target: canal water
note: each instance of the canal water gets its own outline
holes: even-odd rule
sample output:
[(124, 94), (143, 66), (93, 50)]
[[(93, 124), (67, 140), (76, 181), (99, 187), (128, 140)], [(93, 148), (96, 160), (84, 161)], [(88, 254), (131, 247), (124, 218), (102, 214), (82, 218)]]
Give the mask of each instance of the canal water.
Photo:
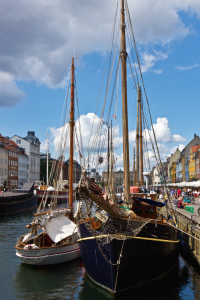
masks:
[[(27, 213), (22, 215), (4, 218), (0, 220), (0, 300), (19, 299), (33, 299), (37, 300), (56, 299), (71, 299), (90, 300), (113, 299), (113, 296), (99, 288), (90, 281), (85, 273), (84, 268), (80, 260), (52, 267), (33, 267), (22, 265), (16, 256), (14, 246), (18, 237), (22, 234), (26, 233), (26, 225), (32, 221), (32, 213)], [(190, 265), (180, 257), (177, 266), (166, 278), (150, 287), (146, 287), (140, 290), (134, 290), (125, 295), (118, 296), (117, 299), (129, 299), (140, 300), (144, 299), (165, 300), (169, 300), (182, 299), (180, 300), (200, 299), (200, 274)]]

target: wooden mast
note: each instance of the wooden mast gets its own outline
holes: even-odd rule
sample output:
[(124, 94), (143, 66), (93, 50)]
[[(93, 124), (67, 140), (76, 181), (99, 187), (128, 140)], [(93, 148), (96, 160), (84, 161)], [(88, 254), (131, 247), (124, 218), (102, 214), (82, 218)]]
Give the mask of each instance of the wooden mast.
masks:
[(139, 186), (139, 105), (140, 101), (139, 82), (137, 85), (137, 120), (136, 137), (136, 186)]
[(135, 148), (134, 146), (134, 150), (133, 161), (133, 177), (134, 175), (133, 181), (133, 185), (136, 186), (136, 176), (135, 163)]
[(110, 188), (110, 192), (112, 196), (113, 190), (113, 149), (112, 134), (112, 119), (111, 121), (111, 173)]
[(121, 60), (121, 67), (122, 89), (122, 109), (123, 131), (123, 153), (124, 175), (124, 186), (125, 196), (127, 199), (130, 193), (130, 185), (129, 166), (129, 150), (128, 129), (128, 121), (127, 100), (127, 74), (126, 65), (127, 55), (126, 48), (125, 31), (125, 27), (126, 27), (125, 23), (124, 4), (124, 0), (121, 0), (121, 54), (120, 52)]
[(141, 91), (141, 87), (139, 86), (140, 102), (139, 101), (140, 115), (140, 174), (141, 186), (143, 186), (143, 146), (142, 131), (142, 102)]
[(48, 131), (47, 134), (47, 174), (46, 177), (47, 175), (46, 180), (47, 187), (49, 183), (47, 182), (49, 182), (48, 177), (48, 165), (49, 151), (49, 140)]
[(71, 75), (71, 89), (70, 108), (70, 147), (70, 161), (69, 180), (69, 206), (72, 207), (73, 207), (73, 153), (74, 135), (74, 96), (74, 58), (72, 58)]
[(107, 157), (107, 162), (108, 160), (107, 167), (107, 192), (108, 196), (110, 192), (109, 184), (110, 180), (109, 167), (110, 163), (109, 162), (110, 155), (109, 146), (109, 123), (106, 122), (108, 130), (108, 142)]

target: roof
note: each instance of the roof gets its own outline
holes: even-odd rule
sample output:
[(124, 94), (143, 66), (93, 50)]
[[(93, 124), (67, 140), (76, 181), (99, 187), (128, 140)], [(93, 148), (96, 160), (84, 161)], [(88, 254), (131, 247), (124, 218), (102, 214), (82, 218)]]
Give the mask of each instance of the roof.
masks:
[(16, 147), (18, 147), (18, 146), (14, 141), (10, 140), (9, 139), (9, 143)]
[(191, 149), (191, 153), (193, 153), (197, 152), (200, 148), (200, 144), (198, 145), (192, 146)]
[(27, 136), (22, 139), (29, 140), (30, 140), (40, 143), (38, 138), (35, 136), (35, 132), (33, 131), (28, 131)]
[[(17, 152), (18, 152), (18, 148), (19, 148), (17, 144), (14, 142), (4, 137), (0, 134), (0, 142), (1, 142), (5, 144), (4, 147), (9, 150), (11, 150)], [(17, 150), (16, 148), (17, 146)]]

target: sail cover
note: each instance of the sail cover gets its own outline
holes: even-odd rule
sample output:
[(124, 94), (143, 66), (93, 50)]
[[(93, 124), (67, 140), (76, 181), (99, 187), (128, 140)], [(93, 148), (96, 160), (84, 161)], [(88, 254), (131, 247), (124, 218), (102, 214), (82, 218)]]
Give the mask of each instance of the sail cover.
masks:
[(65, 238), (71, 235), (76, 232), (76, 224), (75, 224), (65, 216), (63, 214), (62, 216), (50, 219), (44, 226), (44, 228), (46, 232), (52, 240), (56, 243)]

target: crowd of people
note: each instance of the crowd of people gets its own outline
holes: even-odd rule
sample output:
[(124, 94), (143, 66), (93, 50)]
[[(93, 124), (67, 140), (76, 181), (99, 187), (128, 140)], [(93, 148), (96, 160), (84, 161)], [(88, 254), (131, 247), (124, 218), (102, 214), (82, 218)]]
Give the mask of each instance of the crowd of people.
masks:
[[(194, 198), (200, 198), (200, 190), (195, 190), (184, 188), (183, 189), (179, 188), (168, 188), (168, 194), (172, 197), (170, 197), (173, 201), (173, 205), (179, 208), (184, 208), (187, 204), (192, 203), (194, 202)], [(167, 196), (162, 188), (159, 188), (157, 189), (158, 201), (165, 202), (165, 201), (167, 198)]]

